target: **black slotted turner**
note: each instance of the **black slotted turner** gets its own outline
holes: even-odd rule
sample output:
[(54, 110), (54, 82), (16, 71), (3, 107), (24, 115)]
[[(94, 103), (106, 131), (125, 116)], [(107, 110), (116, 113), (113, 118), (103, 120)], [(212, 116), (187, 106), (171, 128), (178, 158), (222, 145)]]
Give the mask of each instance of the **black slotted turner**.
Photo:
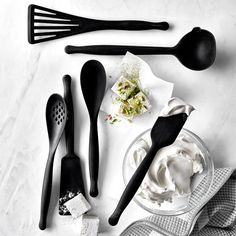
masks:
[(153, 29), (166, 30), (169, 28), (169, 24), (166, 22), (152, 22), (132, 20), (118, 21), (110, 21), (91, 19), (73, 15), (54, 10), (36, 5), (32, 4), (28, 8), (28, 43), (34, 44), (77, 34), (91, 31), (111, 29), (122, 30), (144, 30)]
[(74, 116), (73, 101), (71, 89), (71, 78), (68, 74), (63, 77), (64, 93), (64, 98), (67, 108), (68, 113), (67, 120), (65, 128), (65, 135), (67, 150), (67, 155), (61, 159), (61, 168), (60, 189), (59, 212), (60, 215), (71, 215), (67, 209), (63, 204), (81, 192), (85, 198), (85, 193), (83, 177), (80, 159), (74, 152)]

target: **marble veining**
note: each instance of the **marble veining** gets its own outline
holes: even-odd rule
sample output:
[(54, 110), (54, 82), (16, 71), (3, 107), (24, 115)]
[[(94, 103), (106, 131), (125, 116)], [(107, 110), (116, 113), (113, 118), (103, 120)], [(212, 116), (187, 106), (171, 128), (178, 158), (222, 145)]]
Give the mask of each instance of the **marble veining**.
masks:
[[(197, 72), (186, 69), (173, 56), (142, 56), (158, 77), (175, 84), (173, 95), (181, 98), (194, 106), (196, 110), (192, 114), (185, 127), (200, 136), (205, 142), (217, 167), (236, 167), (235, 149), (236, 131), (236, 92), (236, 46), (235, 42), (236, 34), (236, 5), (234, 0), (225, 1), (203, 0), (186, 1), (152, 0), (147, 1), (135, 0), (96, 0), (92, 1), (80, 0), (62, 0), (54, 1), (32, 0), (17, 1), (9, 0), (1, 0), (0, 15), (1, 30), (0, 35), (0, 133), (1, 162), (0, 167), (0, 236), (42, 236), (77, 236), (77, 230), (70, 217), (62, 217), (58, 215), (58, 198), (61, 157), (65, 154), (64, 138), (62, 139), (55, 157), (53, 191), (48, 217), (49, 227), (46, 231), (39, 231), (38, 226), (41, 192), (43, 176), (48, 153), (48, 138), (45, 117), (45, 110), (48, 97), (53, 93), (63, 94), (62, 75), (71, 74), (75, 84), (73, 88), (75, 109), (75, 149), (83, 164), (87, 187), (89, 186), (88, 159), (88, 132), (89, 122), (80, 86), (80, 70), (84, 62), (90, 59), (100, 60), (104, 65), (108, 75), (112, 75), (122, 57), (86, 55), (68, 55), (64, 53), (64, 47), (68, 44), (76, 45), (97, 44), (122, 44), (164, 46), (172, 46), (177, 43), (182, 36), (196, 26), (208, 29), (215, 35), (217, 43), (217, 57), (214, 65), (206, 71)], [(129, 130), (121, 130), (104, 122), (105, 115), (100, 112), (99, 125), (101, 158), (100, 177), (99, 183), (102, 194), (96, 199), (88, 198), (93, 207), (91, 214), (99, 215), (101, 224), (99, 236), (116, 236), (131, 223), (149, 214), (132, 202), (125, 211), (118, 226), (112, 227), (108, 225), (107, 220), (114, 208), (124, 188), (122, 176), (122, 163), (125, 152), (131, 141), (145, 128), (151, 128), (151, 123), (142, 128), (131, 125)], [(165, 32), (157, 31), (134, 32), (118, 31), (101, 31), (88, 33), (36, 45), (30, 45), (27, 41), (27, 6), (33, 3), (77, 15), (100, 19), (129, 19), (157, 21), (170, 21), (171, 29)]]

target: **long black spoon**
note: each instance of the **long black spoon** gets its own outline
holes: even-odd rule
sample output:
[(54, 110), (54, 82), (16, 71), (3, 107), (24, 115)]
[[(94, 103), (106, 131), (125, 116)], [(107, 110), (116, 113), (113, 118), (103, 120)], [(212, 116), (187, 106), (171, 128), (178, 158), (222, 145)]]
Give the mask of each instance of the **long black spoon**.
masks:
[(83, 94), (88, 111), (90, 119), (90, 127), (89, 150), (89, 158), (90, 180), (90, 195), (95, 198), (98, 194), (98, 189), (97, 184), (99, 164), (99, 146), (98, 142), (97, 121), (98, 115), (103, 98), (105, 93), (106, 81), (106, 75), (105, 70), (102, 64), (95, 60), (90, 60), (85, 63), (82, 68), (81, 73), (81, 86)]
[(79, 47), (67, 45), (64, 51), (69, 54), (76, 53), (96, 54), (101, 55), (124, 55), (128, 51), (134, 54), (144, 55), (153, 54), (170, 54), (176, 56), (183, 65), (190, 69), (195, 70), (202, 70), (206, 69), (212, 65), (215, 59), (216, 55), (216, 43), (214, 35), (210, 32), (199, 27), (195, 27), (192, 31), (186, 34), (179, 42), (176, 46), (172, 47), (155, 47), (139, 46), (135, 46), (105, 45), (101, 45), (81, 46)]
[(173, 143), (181, 130), (187, 118), (187, 114), (183, 113), (167, 117), (159, 117), (155, 123), (151, 131), (151, 136), (152, 144), (146, 156), (136, 170), (126, 187), (121, 197), (115, 210), (109, 219), (109, 225), (115, 225), (117, 224), (122, 213), (134, 196), (142, 182), (156, 154), (158, 150)]

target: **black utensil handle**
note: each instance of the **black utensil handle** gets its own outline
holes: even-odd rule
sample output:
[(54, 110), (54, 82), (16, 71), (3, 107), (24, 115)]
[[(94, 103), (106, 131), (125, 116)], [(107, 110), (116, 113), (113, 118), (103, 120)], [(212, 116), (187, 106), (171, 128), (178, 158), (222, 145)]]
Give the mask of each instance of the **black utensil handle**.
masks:
[(155, 29), (162, 30), (166, 30), (170, 27), (169, 26), (168, 22), (152, 22), (144, 21), (132, 20), (114, 21), (102, 20), (88, 19), (84, 19), (84, 27), (88, 29), (86, 30), (104, 30), (108, 29), (123, 30), (146, 30)]
[(100, 45), (80, 46), (73, 46), (69, 45), (65, 47), (65, 51), (67, 54), (82, 53), (88, 54), (107, 55), (125, 55), (128, 51), (134, 54), (140, 55), (161, 54), (173, 54), (173, 48), (171, 47), (159, 47), (139, 46), (134, 46), (122, 45), (124, 46), (118, 45)]
[(65, 75), (63, 78), (64, 92), (64, 97), (67, 107), (67, 120), (65, 128), (65, 135), (67, 150), (68, 154), (73, 154), (74, 152), (74, 117), (73, 102), (71, 90), (71, 78), (69, 75)]
[(41, 207), (40, 216), (39, 227), (42, 231), (43, 230), (46, 228), (47, 224), (47, 218), (48, 210), (50, 202), (52, 185), (53, 166), (53, 164), (54, 156), (55, 152), (53, 153), (49, 153), (49, 155), (46, 166), (44, 176), (42, 191), (41, 200)]
[(90, 196), (95, 197), (98, 195), (98, 188), (97, 184), (99, 168), (99, 149), (98, 138), (97, 123), (97, 119), (96, 119), (92, 121), (91, 120), (90, 127), (89, 148), (89, 162), (90, 180)]
[(115, 210), (108, 220), (110, 225), (115, 225), (117, 224), (122, 213), (134, 196), (142, 182), (152, 162), (159, 148), (155, 147), (154, 149), (153, 145), (148, 152), (146, 156), (140, 164), (131, 178), (124, 191), (119, 201)]

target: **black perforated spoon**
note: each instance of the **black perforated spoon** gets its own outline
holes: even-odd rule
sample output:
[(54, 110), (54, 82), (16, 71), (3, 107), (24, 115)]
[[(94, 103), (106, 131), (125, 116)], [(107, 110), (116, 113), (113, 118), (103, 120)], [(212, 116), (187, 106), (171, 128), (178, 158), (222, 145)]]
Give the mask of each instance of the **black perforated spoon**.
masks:
[(81, 73), (81, 86), (83, 94), (88, 111), (90, 119), (90, 127), (89, 150), (89, 159), (90, 181), (90, 195), (95, 198), (98, 194), (98, 189), (97, 184), (99, 165), (99, 146), (98, 142), (97, 121), (98, 115), (102, 101), (104, 96), (106, 84), (106, 75), (105, 70), (102, 64), (95, 60), (90, 60), (85, 63), (82, 68)]
[(158, 150), (166, 146), (170, 145), (174, 142), (182, 128), (188, 116), (184, 113), (179, 113), (181, 114), (174, 115), (167, 117), (159, 117), (155, 123), (151, 131), (151, 136), (152, 144), (147, 154), (143, 160), (134, 173), (126, 187), (119, 201), (115, 210), (109, 219), (109, 225), (115, 225), (117, 224), (122, 213), (134, 196), (142, 182), (156, 154)]
[(179, 42), (176, 46), (172, 47), (151, 47), (145, 46), (107, 45), (76, 46), (68, 45), (65, 49), (66, 53), (70, 54), (77, 53), (95, 54), (102, 55), (124, 55), (128, 51), (134, 54), (142, 55), (157, 54), (171, 54), (177, 57), (182, 64), (188, 68), (194, 70), (202, 70), (206, 69), (212, 65), (215, 59), (216, 55), (216, 42), (213, 34), (206, 30), (202, 29), (198, 27), (194, 27), (192, 31), (186, 34)]
[(54, 94), (49, 97), (46, 108), (46, 118), (49, 140), (49, 151), (48, 158), (45, 170), (42, 190), (41, 201), (41, 206), (39, 226), (40, 229), (43, 230), (46, 228), (47, 220), (47, 215), (50, 201), (52, 185), (53, 166), (54, 156), (57, 147), (64, 129), (66, 123), (67, 111), (66, 105), (63, 98), (58, 94)]

